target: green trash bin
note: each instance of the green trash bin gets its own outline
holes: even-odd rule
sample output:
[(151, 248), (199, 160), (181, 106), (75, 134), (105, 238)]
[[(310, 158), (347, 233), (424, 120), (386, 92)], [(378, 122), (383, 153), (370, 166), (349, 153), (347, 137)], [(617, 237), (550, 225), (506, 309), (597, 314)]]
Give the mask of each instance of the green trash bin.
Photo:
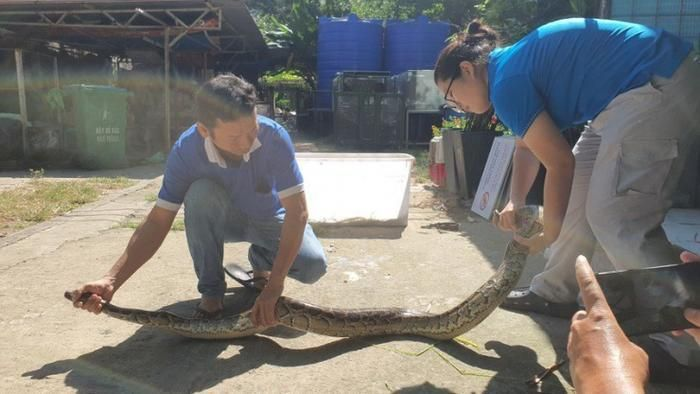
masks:
[(80, 166), (89, 169), (119, 168), (127, 166), (126, 151), (126, 132), (127, 104), (128, 90), (108, 86), (86, 85), (80, 85), (70, 85), (63, 88), (66, 111), (66, 129), (71, 131), (71, 138), (67, 138), (67, 148), (74, 156)]

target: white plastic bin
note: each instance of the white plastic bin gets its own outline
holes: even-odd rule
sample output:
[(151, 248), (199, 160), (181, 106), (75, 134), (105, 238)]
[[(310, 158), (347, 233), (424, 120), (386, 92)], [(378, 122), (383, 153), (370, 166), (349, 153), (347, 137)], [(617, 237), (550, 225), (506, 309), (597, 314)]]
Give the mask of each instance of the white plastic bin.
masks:
[(396, 153), (311, 153), (303, 152), (296, 155), (304, 180), (305, 190), (309, 212), (310, 223), (364, 226), (407, 226), (410, 191), (410, 174), (414, 159), (412, 155)]

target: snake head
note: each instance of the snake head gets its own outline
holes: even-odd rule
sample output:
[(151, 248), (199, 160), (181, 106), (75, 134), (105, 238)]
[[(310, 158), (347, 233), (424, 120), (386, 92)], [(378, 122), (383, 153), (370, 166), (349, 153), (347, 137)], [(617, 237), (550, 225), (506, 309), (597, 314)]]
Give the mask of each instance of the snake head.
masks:
[(515, 211), (515, 218), (517, 230), (516, 233), (523, 238), (529, 238), (543, 231), (543, 210), (541, 206), (535, 205), (527, 205), (519, 208)]

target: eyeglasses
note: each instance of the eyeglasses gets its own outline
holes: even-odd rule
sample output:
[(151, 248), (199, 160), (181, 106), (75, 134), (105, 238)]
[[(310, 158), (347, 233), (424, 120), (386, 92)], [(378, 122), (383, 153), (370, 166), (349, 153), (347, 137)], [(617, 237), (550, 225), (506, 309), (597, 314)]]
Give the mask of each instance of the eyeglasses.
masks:
[(457, 70), (453, 74), (451, 78), (447, 88), (444, 95), (444, 100), (449, 103), (451, 103), (447, 105), (453, 110), (459, 112), (464, 112), (461, 108), (460, 104), (457, 101), (447, 96), (451, 94), (450, 93), (451, 87), (455, 79), (460, 75), (460, 70), (458, 66)]

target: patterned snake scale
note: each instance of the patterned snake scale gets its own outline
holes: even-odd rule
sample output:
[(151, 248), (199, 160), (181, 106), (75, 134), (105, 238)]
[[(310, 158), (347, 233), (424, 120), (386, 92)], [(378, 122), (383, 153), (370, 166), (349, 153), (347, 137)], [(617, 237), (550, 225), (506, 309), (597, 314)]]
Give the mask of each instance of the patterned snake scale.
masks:
[[(512, 240), (507, 247), (501, 264), (491, 278), (459, 305), (440, 314), (431, 314), (396, 308), (374, 309), (346, 309), (328, 308), (306, 303), (284, 296), (280, 297), (275, 307), (281, 325), (322, 335), (340, 337), (355, 337), (389, 335), (413, 335), (442, 340), (456, 337), (470, 330), (486, 318), (502, 302), (518, 281), (525, 265), (528, 248)], [(218, 319), (202, 319), (186, 318), (164, 311), (148, 311), (118, 307), (110, 302), (103, 305), (103, 312), (112, 317), (147, 326), (154, 327), (188, 337), (206, 339), (225, 339), (249, 336), (266, 330), (254, 326), (250, 319), (250, 311)], [(542, 208), (535, 206), (526, 206), (515, 212), (519, 235), (528, 238), (542, 231)], [(69, 291), (65, 293), (66, 298), (71, 299)]]

